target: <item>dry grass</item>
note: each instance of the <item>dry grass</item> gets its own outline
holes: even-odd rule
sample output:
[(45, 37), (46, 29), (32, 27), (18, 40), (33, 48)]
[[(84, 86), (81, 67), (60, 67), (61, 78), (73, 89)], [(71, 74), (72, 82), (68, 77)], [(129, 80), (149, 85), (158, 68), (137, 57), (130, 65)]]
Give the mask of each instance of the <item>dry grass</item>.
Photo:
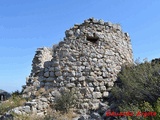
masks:
[[(73, 111), (73, 109), (67, 109), (69, 110), (65, 113), (61, 111), (56, 111), (54, 107), (50, 108), (48, 108), (47, 113), (47, 115), (43, 117), (41, 116), (37, 116), (36, 114), (22, 115), (18, 115), (14, 113), (11, 114), (14, 116), (14, 120), (54, 120), (52, 119), (59, 120), (64, 120), (64, 119), (68, 120), (72, 120), (72, 118), (76, 117), (76, 115)], [(3, 114), (16, 107), (24, 105), (24, 104), (26, 101), (25, 99), (20, 96), (22, 95), (18, 95), (14, 94), (16, 95), (12, 95), (12, 97), (8, 100), (0, 104), (0, 114)], [(36, 94), (38, 96), (42, 96), (47, 92), (51, 92), (51, 90), (46, 91), (44, 88), (42, 88), (38, 90)]]
[(48, 120), (50, 119), (45, 119), (45, 117), (42, 117), (34, 115), (18, 115), (13, 113), (14, 119), (15, 120)]
[(6, 101), (2, 102), (0, 105), (0, 114), (3, 114), (8, 111), (16, 107), (21, 106), (26, 102), (26, 100), (20, 96), (16, 95), (18, 96), (14, 95)]
[(37, 91), (36, 91), (35, 95), (37, 98), (41, 96), (43, 96), (47, 97), (49, 94), (50, 93), (54, 90), (52, 89), (48, 89), (46, 90), (45, 88), (41, 88)]
[(72, 110), (67, 113), (65, 113), (65, 114), (59, 111), (53, 111), (50, 107), (50, 110), (49, 108), (47, 112), (48, 114), (47, 115), (43, 117), (41, 116), (36, 116), (35, 114), (25, 115), (18, 115), (13, 113), (14, 119), (15, 120), (54, 120), (52, 119), (59, 120), (71, 120), (75, 117), (77, 116)]
[[(76, 117), (77, 117), (77, 115), (74, 111), (73, 113), (73, 109), (71, 109), (66, 113), (59, 111), (54, 110), (51, 108), (50, 107), (47, 111), (48, 115), (45, 117), (48, 118), (50, 118), (58, 120), (71, 120)], [(49, 119), (45, 119), (47, 120)]]
[(37, 92), (36, 90), (35, 96), (36, 94), (36, 97), (40, 96), (46, 92), (45, 88), (40, 88)]
[(60, 112), (55, 112), (53, 115), (56, 120), (65, 120), (63, 119), (71, 120), (75, 117), (77, 117), (77, 115), (72, 111), (67, 112), (69, 113), (64, 113), (64, 114)]

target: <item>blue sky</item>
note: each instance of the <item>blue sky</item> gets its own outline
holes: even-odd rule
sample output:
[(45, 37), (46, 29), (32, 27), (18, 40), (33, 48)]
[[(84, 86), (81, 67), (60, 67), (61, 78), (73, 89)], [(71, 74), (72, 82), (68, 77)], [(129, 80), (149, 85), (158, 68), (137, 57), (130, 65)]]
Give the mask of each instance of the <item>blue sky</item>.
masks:
[(97, 19), (103, 19), (103, 20), (121, 24), (122, 28), (124, 32), (128, 32), (130, 35), (133, 49), (134, 59), (139, 58), (143, 59), (146, 58), (151, 59), (160, 57), (160, 51), (159, 47), (160, 43), (160, 6), (160, 0), (0, 0), (0, 88), (10, 92), (17, 90), (21, 90), (21, 86), (25, 84), (25, 78), (30, 74), (32, 61), (35, 51), (39, 47), (47, 46), (50, 47), (63, 39), (65, 30), (69, 29), (76, 23), (82, 23), (86, 19), (93, 17)]

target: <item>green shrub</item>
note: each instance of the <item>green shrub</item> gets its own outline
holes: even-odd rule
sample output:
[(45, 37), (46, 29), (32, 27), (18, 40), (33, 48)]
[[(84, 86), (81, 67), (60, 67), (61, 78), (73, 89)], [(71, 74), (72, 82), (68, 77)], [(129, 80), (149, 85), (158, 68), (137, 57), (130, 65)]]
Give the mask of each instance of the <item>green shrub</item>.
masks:
[(154, 110), (157, 114), (155, 118), (158, 119), (160, 119), (160, 98), (158, 98), (158, 99), (154, 106)]
[[(123, 67), (122, 71), (118, 74), (118, 78), (116, 82), (115, 81), (115, 85), (111, 91), (110, 102), (116, 104), (119, 111), (135, 111), (133, 112), (142, 111), (142, 112), (149, 111), (154, 111), (158, 112), (158, 115), (155, 117), (158, 117), (160, 112), (160, 100), (157, 99), (160, 97), (160, 66), (159, 62), (155, 63), (157, 62), (152, 63), (145, 61), (144, 63), (140, 63), (129, 67)], [(142, 119), (152, 119), (150, 120), (154, 119), (150, 117), (151, 118), (139, 118)], [(160, 118), (155, 118), (158, 119)]]
[(75, 107), (75, 106), (77, 102), (76, 95), (74, 91), (72, 90), (66, 91), (68, 90), (64, 90), (60, 92), (60, 96), (57, 96), (55, 99), (55, 101), (54, 108), (59, 111), (66, 113), (70, 110), (68, 109)]

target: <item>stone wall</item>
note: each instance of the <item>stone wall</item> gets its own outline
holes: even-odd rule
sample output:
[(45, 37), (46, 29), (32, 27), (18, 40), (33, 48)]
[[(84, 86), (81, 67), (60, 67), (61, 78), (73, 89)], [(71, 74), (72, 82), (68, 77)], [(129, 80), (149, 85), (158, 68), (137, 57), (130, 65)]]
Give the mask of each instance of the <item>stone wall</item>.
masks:
[(4, 101), (10, 98), (11, 96), (11, 94), (5, 91), (0, 89), (0, 102), (3, 101)]
[(89, 109), (96, 109), (99, 103), (108, 96), (110, 91), (116, 80), (118, 72), (121, 70), (122, 65), (130, 64), (134, 62), (133, 61), (131, 42), (128, 33), (123, 33), (120, 25), (109, 22), (105, 22), (102, 20), (98, 20), (91, 18), (86, 20), (81, 24), (75, 24), (73, 28), (66, 30), (64, 41), (59, 42), (59, 44), (52, 47), (54, 48), (39, 48), (36, 52), (36, 54), (33, 60), (32, 71), (30, 75), (27, 79), (26, 85), (23, 89), (23, 97), (34, 97), (36, 93), (40, 88), (52, 89), (50, 95), (47, 99), (50, 101), (54, 100), (54, 96), (51, 94), (55, 91), (59, 91), (63, 89), (67, 89), (69, 90), (73, 88), (76, 89), (77, 93), (78, 100), (82, 103), (79, 107)]
[(51, 62), (53, 51), (52, 53), (52, 48), (42, 47), (44, 48), (38, 48), (36, 51), (36, 53), (33, 59), (32, 64), (32, 68), (30, 76), (26, 78), (26, 84), (27, 85), (23, 86), (23, 97), (29, 97), (35, 94), (35, 93), (39, 88), (40, 90), (40, 77), (43, 76), (45, 69), (46, 66), (50, 66), (49, 65)]

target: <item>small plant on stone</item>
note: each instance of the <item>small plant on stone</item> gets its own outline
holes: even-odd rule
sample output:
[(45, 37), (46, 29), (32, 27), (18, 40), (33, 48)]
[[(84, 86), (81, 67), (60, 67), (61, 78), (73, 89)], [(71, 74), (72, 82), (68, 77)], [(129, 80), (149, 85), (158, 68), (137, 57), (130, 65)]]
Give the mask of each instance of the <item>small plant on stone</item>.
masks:
[(77, 100), (76, 93), (75, 94), (74, 90), (62, 90), (61, 92), (60, 90), (60, 95), (58, 96), (56, 96), (55, 101), (54, 108), (59, 111), (66, 113), (68, 113), (70, 108), (76, 107), (74, 106), (77, 104)]

